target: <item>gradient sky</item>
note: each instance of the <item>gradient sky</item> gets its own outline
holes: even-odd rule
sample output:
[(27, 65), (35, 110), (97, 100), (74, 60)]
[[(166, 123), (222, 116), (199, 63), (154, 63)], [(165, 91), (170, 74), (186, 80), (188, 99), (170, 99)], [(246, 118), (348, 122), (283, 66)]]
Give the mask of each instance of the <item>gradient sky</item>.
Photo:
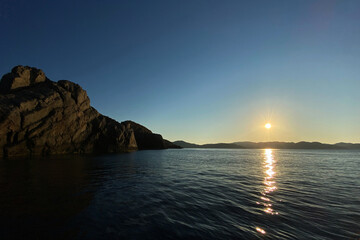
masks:
[[(360, 142), (360, 0), (332, 1), (202, 1), (198, 0), (180, 1), (52, 1), (0, 0), (0, 74), (6, 74), (14, 65), (27, 65), (43, 69), (48, 77), (54, 81), (65, 79), (78, 83), (87, 91), (93, 105), (98, 111), (119, 121), (130, 119), (146, 126), (169, 140), (184, 140), (197, 143), (276, 140), (283, 141)], [(264, 125), (269, 120), (273, 126), (270, 132), (265, 131)]]

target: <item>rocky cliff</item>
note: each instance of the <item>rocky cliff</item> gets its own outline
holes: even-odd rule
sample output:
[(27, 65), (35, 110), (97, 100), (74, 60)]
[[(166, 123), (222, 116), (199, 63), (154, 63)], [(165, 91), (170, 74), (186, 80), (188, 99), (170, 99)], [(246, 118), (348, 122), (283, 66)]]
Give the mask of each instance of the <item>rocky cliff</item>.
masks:
[(165, 140), (158, 134), (154, 134), (146, 128), (132, 121), (128, 121), (120, 123), (99, 113), (91, 105), (86, 92), (77, 84), (64, 80), (53, 82), (47, 78), (42, 70), (25, 66), (15, 66), (11, 72), (3, 76), (0, 83), (0, 157), (30, 155), (40, 155), (74, 153), (106, 153), (123, 152), (140, 149), (162, 149), (176, 146)]
[(162, 136), (159, 134), (155, 134), (151, 131), (145, 127), (141, 125), (131, 121), (124, 121), (126, 122), (122, 122), (122, 124), (126, 124), (129, 128), (133, 129), (136, 141), (137, 141), (138, 148), (139, 150), (150, 149), (155, 149), (174, 148), (182, 148), (178, 146), (169, 141), (162, 139)]

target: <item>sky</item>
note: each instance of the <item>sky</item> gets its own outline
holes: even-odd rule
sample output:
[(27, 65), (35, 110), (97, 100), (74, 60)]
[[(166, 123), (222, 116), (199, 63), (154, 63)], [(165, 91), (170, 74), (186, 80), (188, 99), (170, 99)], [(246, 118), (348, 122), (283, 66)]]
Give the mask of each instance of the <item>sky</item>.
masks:
[[(0, 75), (7, 73), (16, 65), (26, 65), (42, 69), (52, 81), (67, 79), (79, 84), (87, 91), (92, 105), (101, 113), (118, 121), (133, 120), (172, 141), (183, 140), (194, 143), (208, 143), (246, 141), (318, 141), (327, 143), (344, 142), (360, 142), (360, 0), (295, 1), (214, 1), (210, 0), (118, 1), (50, 1), (0, 0)], [(269, 131), (263, 127), (268, 121), (273, 125)]]

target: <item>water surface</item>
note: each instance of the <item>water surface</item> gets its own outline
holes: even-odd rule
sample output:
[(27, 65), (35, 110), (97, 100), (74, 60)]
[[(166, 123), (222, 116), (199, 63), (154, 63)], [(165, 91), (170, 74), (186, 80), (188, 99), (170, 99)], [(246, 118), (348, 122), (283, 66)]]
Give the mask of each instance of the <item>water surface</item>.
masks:
[(177, 150), (142, 151), (127, 154), (96, 156), (67, 156), (33, 159), (20, 159), (0, 160), (0, 238), (73, 239), (329, 239), (359, 239), (360, 232), (360, 151), (294, 150), (248, 150), (183, 149)]

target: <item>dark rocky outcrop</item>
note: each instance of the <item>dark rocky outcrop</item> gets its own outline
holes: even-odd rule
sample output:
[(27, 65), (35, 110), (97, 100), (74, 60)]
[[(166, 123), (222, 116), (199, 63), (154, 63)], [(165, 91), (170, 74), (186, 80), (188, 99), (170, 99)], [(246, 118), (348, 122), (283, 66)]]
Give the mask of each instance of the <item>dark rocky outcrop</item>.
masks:
[(43, 71), (39, 69), (26, 66), (16, 66), (18, 67), (14, 67), (10, 73), (4, 75), (1, 80), (0, 87), (0, 92), (3, 93), (7, 93), (11, 90), (23, 87), (26, 87), (34, 85), (38, 83), (44, 82), (49, 79), (47, 79)]
[(172, 148), (181, 149), (182, 147), (173, 143), (174, 142), (167, 141), (169, 140), (164, 139), (164, 147), (167, 148)]
[(41, 70), (29, 67), (18, 66), (13, 68), (11, 72), (3, 76), (0, 83), (0, 157), (28, 155), (78, 153), (105, 153), (122, 152), (140, 149), (162, 149), (172, 147), (158, 134), (154, 134), (145, 127), (130, 121), (121, 123), (100, 114), (91, 105), (86, 92), (79, 85), (69, 81), (63, 80), (56, 82), (49, 80)]
[(147, 149), (163, 149), (164, 147), (164, 141), (161, 135), (159, 134), (153, 134), (152, 131), (141, 125), (131, 121), (126, 121), (122, 123), (124, 124), (134, 131), (135, 138), (137, 142), (138, 147), (140, 150)]
[(132, 121), (126, 121), (121, 123), (126, 124), (129, 128), (133, 129), (136, 141), (137, 141), (138, 148), (141, 150), (148, 149), (155, 149), (174, 148), (182, 148), (178, 146), (167, 140), (163, 139), (161, 135), (152, 133), (152, 131), (143, 126)]

